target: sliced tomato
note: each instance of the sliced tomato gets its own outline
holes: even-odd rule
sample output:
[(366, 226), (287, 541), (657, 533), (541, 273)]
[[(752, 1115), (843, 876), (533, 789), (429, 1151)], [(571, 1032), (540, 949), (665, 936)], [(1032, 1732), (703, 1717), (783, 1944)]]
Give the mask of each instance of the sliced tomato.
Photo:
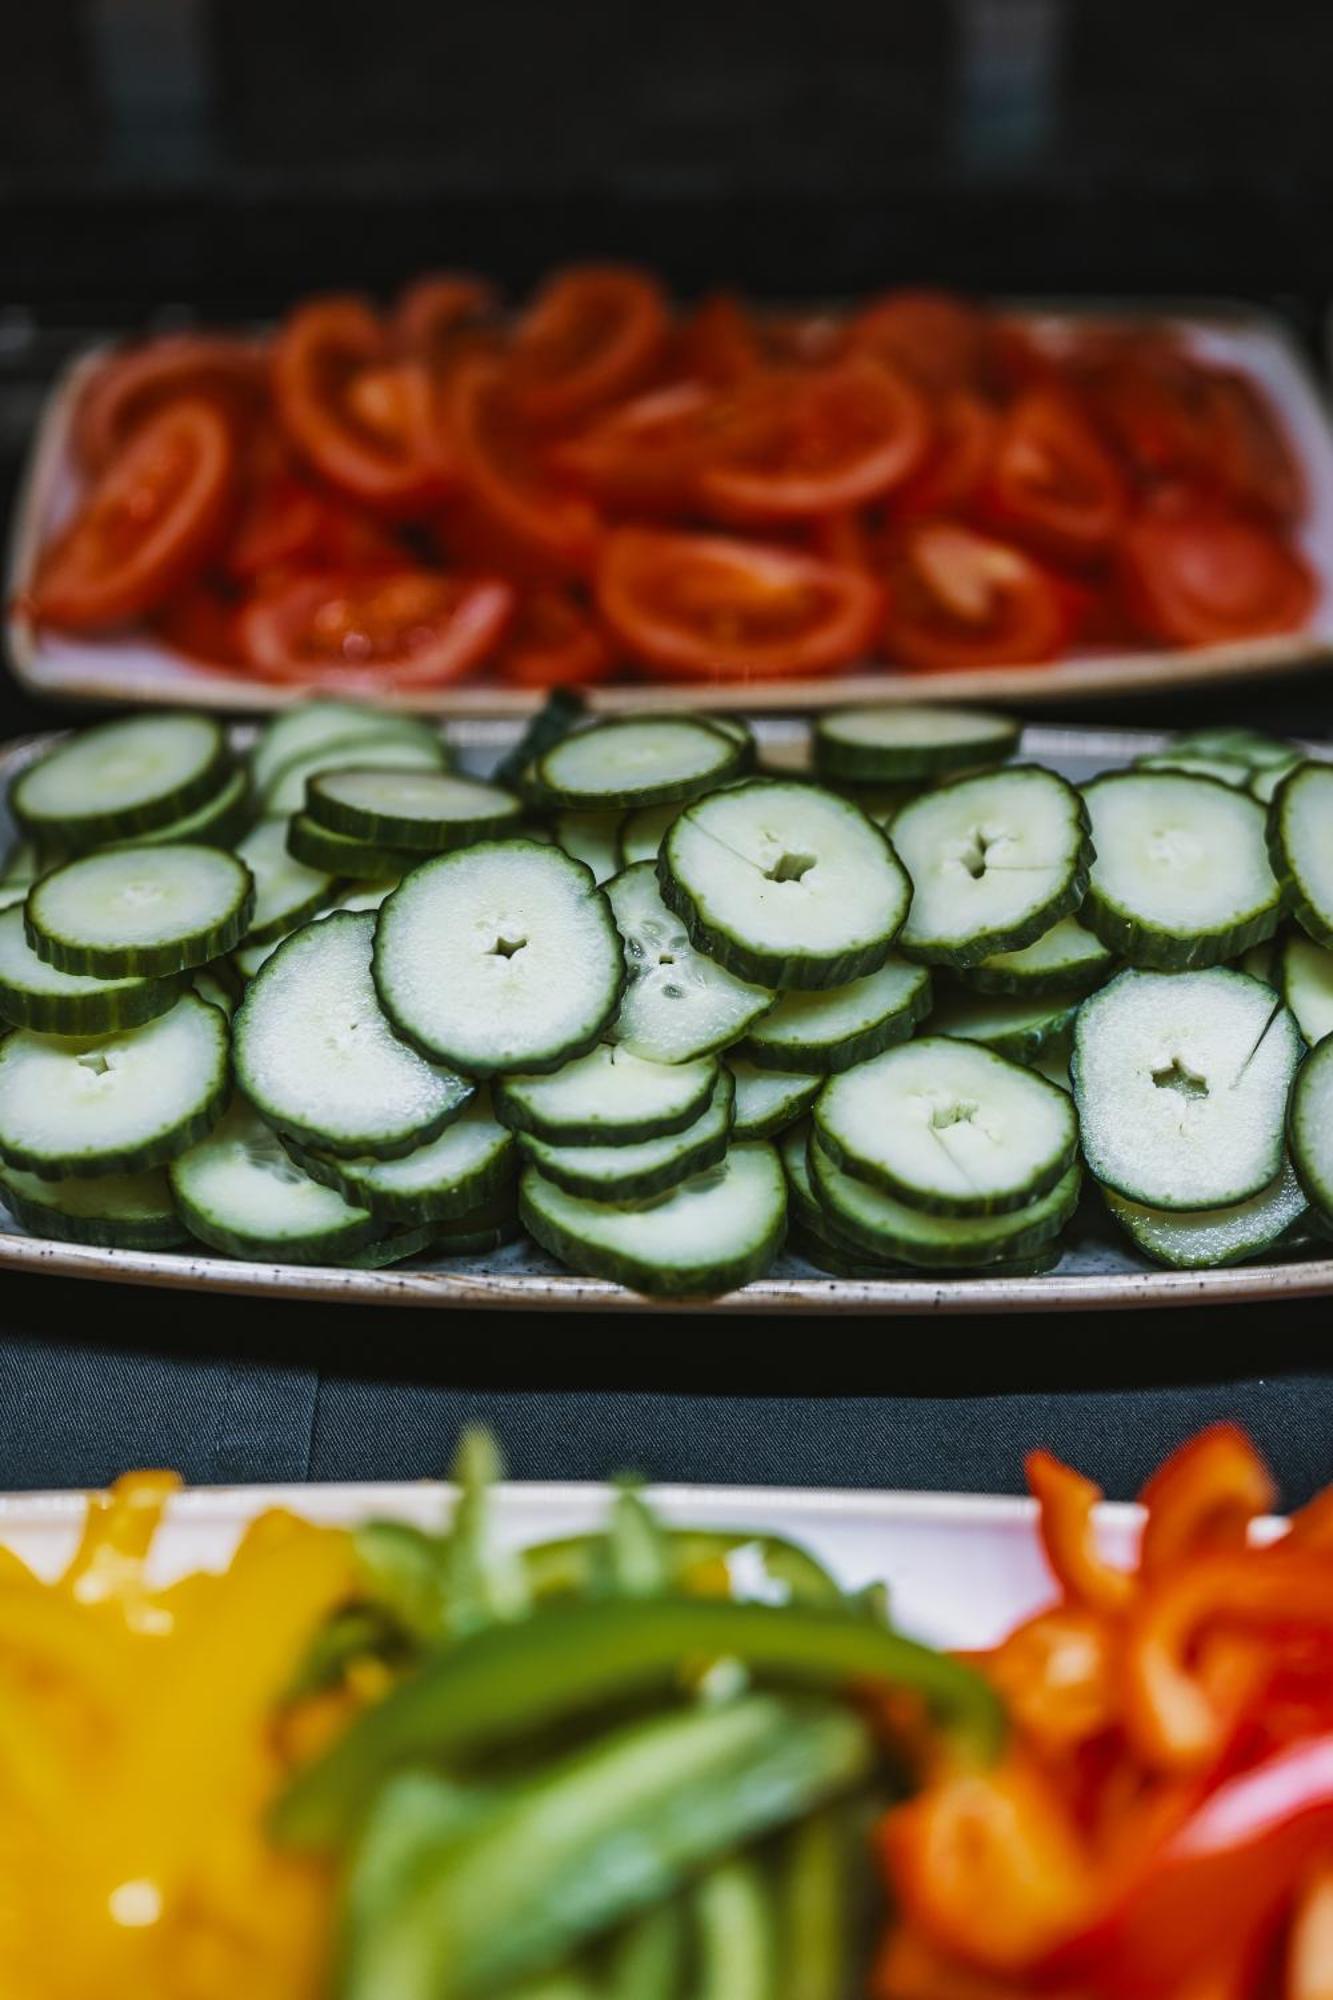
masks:
[(294, 311), (278, 334), (272, 355), (276, 410), (287, 437), (310, 465), (336, 489), (385, 514), (408, 515), (423, 511), (448, 488), (448, 470), (437, 442), (439, 434), (430, 373), (420, 361), (394, 355), (388, 331), (369, 304), (352, 296), (317, 299)]
[(871, 644), (882, 614), (881, 592), (872, 578), (797, 550), (712, 536), (626, 528), (609, 535), (596, 575), (597, 602), (604, 620), (632, 658), (681, 679), (713, 680), (764, 679), (821, 673), (857, 658)]
[(529, 593), (522, 601), (496, 665), (501, 678), (521, 687), (540, 688), (587, 685), (606, 679), (616, 664), (616, 653), (587, 607), (566, 590), (546, 589)]
[(427, 687), (456, 681), (482, 663), (497, 648), (514, 610), (514, 593), (508, 584), (407, 569), (381, 576), (314, 574), (296, 577), (278, 589), (253, 597), (241, 614), (238, 627), (241, 646), (250, 665), (265, 678), (347, 692)]
[(153, 618), (155, 628), (170, 647), (196, 663), (233, 667), (247, 664), (237, 625), (243, 600), (235, 592), (214, 578), (200, 579), (169, 600)]
[(1206, 390), (1213, 428), (1215, 461), (1224, 488), (1241, 507), (1251, 507), (1280, 521), (1297, 520), (1306, 509), (1307, 495), (1304, 472), (1272, 406), (1249, 378), (1233, 370), (1210, 373)]
[(1070, 599), (1059, 580), (1023, 550), (955, 522), (925, 522), (907, 531), (890, 574), (886, 653), (891, 662), (928, 670), (1042, 662), (1055, 657), (1068, 642), (1074, 623)]
[(743, 398), (757, 410), (754, 438), (742, 438), (699, 471), (698, 492), (705, 510), (726, 524), (750, 526), (803, 520), (877, 501), (910, 476), (922, 462), (930, 443), (930, 414), (924, 398), (907, 378), (862, 355), (826, 368), (798, 374), (788, 371), (757, 378)]
[(731, 294), (719, 293), (704, 299), (679, 329), (675, 344), (676, 360), (683, 373), (720, 388), (733, 388), (764, 368), (768, 360), (761, 330), (742, 302)]
[(114, 353), (95, 370), (80, 398), (73, 417), (72, 438), (74, 453), (85, 470), (95, 473), (103, 470), (134, 430), (168, 402), (184, 397), (217, 400), (233, 417), (252, 417), (262, 408), (267, 392), (267, 357), (260, 343), (219, 335), (181, 334), (160, 337)]
[(982, 500), (982, 510), (997, 530), (1057, 560), (1081, 566), (1095, 563), (1108, 552), (1125, 519), (1129, 499), (1117, 463), (1070, 395), (1040, 388), (1021, 397), (1004, 417), (996, 441)]
[(668, 516), (688, 510), (695, 500), (701, 471), (725, 452), (761, 435), (769, 420), (751, 399), (720, 390), (699, 379), (668, 383), (610, 408), (585, 428), (551, 444), (546, 462), (609, 508)]
[(827, 561), (874, 575), (882, 565), (879, 545), (883, 531), (877, 517), (858, 510), (845, 510), (818, 517), (809, 524), (809, 541), (813, 552)]
[(402, 568), (405, 550), (382, 522), (308, 483), (299, 473), (288, 470), (251, 489), (227, 543), (223, 562), (228, 574), (247, 583), (290, 567), (367, 571)]
[(399, 351), (417, 356), (434, 367), (452, 358), (462, 341), (476, 334), (484, 322), (494, 315), (498, 301), (493, 287), (484, 280), (471, 274), (432, 274), (416, 280), (399, 295), (393, 311), (392, 338)]
[(473, 512), (527, 557), (529, 565), (553, 575), (585, 573), (591, 566), (601, 534), (600, 518), (587, 500), (556, 480), (545, 467), (528, 430), (513, 405), (506, 368), (496, 359), (482, 356), (467, 359), (450, 378), (446, 395), (448, 426), (464, 490)]
[(1216, 475), (1216, 436), (1206, 373), (1172, 341), (1141, 334), (1123, 333), (1119, 339), (1104, 339), (1096, 348), (1086, 348), (1074, 363), (1096, 416), (1135, 475), (1149, 485), (1165, 481), (1211, 482)]
[(231, 425), (215, 402), (194, 399), (172, 401), (140, 425), (94, 485), (74, 518), (40, 560), (33, 594), (35, 616), (50, 624), (72, 630), (101, 630), (127, 624), (155, 608), (203, 567), (220, 539), (234, 495), (236, 448)]
[(966, 513), (975, 505), (988, 479), (1000, 430), (1000, 419), (994, 408), (980, 397), (963, 389), (946, 394), (935, 411), (933, 448), (924, 465), (892, 495), (893, 516), (899, 520), (928, 518), (940, 515)]
[(617, 266), (585, 266), (565, 270), (544, 287), (517, 326), (510, 355), (511, 391), (515, 407), (527, 420), (542, 425), (566, 423), (642, 385), (666, 347), (669, 330), (668, 302), (656, 280), (644, 272)]
[(1144, 634), (1172, 645), (1197, 646), (1297, 631), (1305, 624), (1317, 599), (1317, 584), (1304, 558), (1269, 529), (1216, 505), (1187, 498), (1141, 512), (1123, 535), (1119, 553), (1122, 593), (1129, 612)]
[(984, 376), (989, 326), (984, 312), (967, 301), (946, 292), (924, 289), (904, 289), (890, 293), (857, 312), (849, 322), (847, 337), (851, 350), (868, 353), (899, 370), (927, 392), (941, 396), (956, 389), (977, 387)]

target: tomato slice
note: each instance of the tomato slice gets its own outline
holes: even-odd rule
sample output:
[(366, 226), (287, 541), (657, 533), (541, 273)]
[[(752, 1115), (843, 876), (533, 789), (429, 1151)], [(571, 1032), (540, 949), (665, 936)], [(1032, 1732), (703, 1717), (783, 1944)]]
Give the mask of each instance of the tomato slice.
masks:
[(154, 617), (154, 625), (166, 644), (195, 663), (233, 667), (247, 665), (237, 626), (242, 600), (216, 580), (205, 577), (170, 599)]
[(204, 565), (225, 527), (236, 475), (236, 449), (229, 421), (214, 402), (191, 399), (171, 402), (140, 425), (94, 486), (70, 525), (57, 538), (40, 561), (33, 594), (35, 615), (44, 622), (71, 630), (101, 630), (127, 624), (159, 605)]
[(431, 274), (413, 282), (399, 296), (393, 312), (392, 339), (399, 352), (415, 355), (434, 367), (452, 358), (463, 339), (476, 334), (497, 308), (495, 289), (482, 279), (470, 274)]
[(731, 294), (719, 293), (704, 299), (679, 329), (675, 344), (677, 361), (684, 373), (719, 388), (733, 388), (763, 369), (768, 361), (762, 332), (741, 301)]
[(496, 665), (502, 679), (519, 686), (536, 689), (586, 685), (606, 679), (616, 664), (616, 654), (587, 608), (567, 591), (549, 589), (532, 592), (522, 602)]
[(1224, 488), (1237, 503), (1286, 522), (1298, 519), (1307, 507), (1307, 492), (1303, 470), (1273, 409), (1249, 378), (1232, 371), (1216, 371), (1208, 378), (1207, 395), (1213, 423), (1214, 456)]
[(1092, 409), (1135, 475), (1146, 484), (1182, 479), (1204, 483), (1216, 478), (1215, 426), (1207, 374), (1173, 342), (1146, 335), (1122, 334), (1119, 339), (1105, 339), (1099, 348), (1088, 348), (1076, 362)]
[(698, 379), (670, 382), (609, 409), (586, 428), (551, 444), (546, 462), (610, 508), (668, 516), (689, 510), (697, 497), (701, 472), (723, 455), (756, 442), (770, 430), (770, 418), (759, 399), (722, 391)]
[(584, 266), (563, 271), (542, 289), (516, 328), (511, 356), (511, 387), (515, 407), (530, 422), (545, 425), (565, 423), (641, 385), (665, 348), (669, 330), (668, 304), (656, 280), (641, 271), (615, 266)]
[(699, 471), (698, 492), (705, 510), (733, 525), (762, 525), (800, 520), (852, 508), (880, 498), (907, 479), (922, 462), (930, 443), (930, 416), (923, 397), (906, 378), (863, 356), (803, 374), (776, 372), (755, 381), (745, 398), (757, 409), (756, 437), (741, 440)]
[(819, 673), (856, 659), (872, 642), (882, 614), (881, 592), (872, 578), (796, 550), (714, 536), (625, 528), (608, 537), (596, 576), (597, 601), (604, 620), (632, 658), (679, 678), (705, 680), (767, 679)]
[(905, 289), (889, 293), (856, 313), (849, 323), (847, 337), (851, 350), (870, 354), (899, 370), (927, 392), (941, 396), (953, 390), (978, 386), (984, 376), (988, 337), (988, 319), (978, 307), (947, 292), (925, 289)]
[(1058, 580), (1023, 550), (957, 523), (939, 521), (920, 524), (907, 533), (890, 576), (886, 650), (889, 661), (927, 670), (1041, 662), (1053, 658), (1069, 640), (1073, 623), (1069, 601)]
[(219, 335), (182, 334), (161, 337), (113, 354), (96, 369), (79, 399), (73, 418), (72, 445), (81, 466), (94, 474), (104, 469), (138, 425), (169, 402), (183, 397), (216, 399), (234, 418), (254, 416), (262, 406), (267, 392), (267, 358), (260, 343)]
[(1188, 501), (1143, 512), (1127, 529), (1120, 546), (1121, 585), (1127, 607), (1144, 634), (1172, 645), (1198, 646), (1300, 630), (1318, 598), (1316, 580), (1302, 556), (1265, 527), (1220, 507)]
[(512, 615), (515, 595), (506, 583), (404, 569), (382, 576), (311, 574), (294, 578), (275, 591), (254, 596), (239, 616), (239, 639), (248, 663), (265, 678), (354, 693), (441, 685), (461, 678), (494, 652)]
[(934, 446), (925, 464), (892, 497), (892, 514), (899, 521), (966, 512), (976, 504), (990, 472), (1000, 429), (1000, 419), (993, 407), (970, 391), (960, 390), (946, 394), (935, 411)]
[(287, 436), (312, 467), (333, 486), (375, 510), (400, 515), (421, 512), (448, 489), (447, 468), (433, 442), (438, 436), (430, 373), (420, 361), (394, 356), (387, 329), (367, 303), (351, 296), (314, 300), (294, 311), (278, 334), (274, 347), (273, 378), (277, 413)]
[(1083, 566), (1097, 561), (1107, 552), (1123, 524), (1127, 505), (1125, 486), (1116, 462), (1070, 395), (1038, 389), (1020, 398), (1006, 415), (999, 430), (983, 500), (984, 511), (996, 529), (1054, 558)]
[(587, 500), (558, 483), (545, 468), (509, 394), (509, 377), (502, 362), (480, 355), (463, 362), (450, 379), (446, 393), (448, 425), (464, 489), (474, 511), (537, 566), (554, 575), (585, 572), (591, 565), (600, 536), (600, 519)]

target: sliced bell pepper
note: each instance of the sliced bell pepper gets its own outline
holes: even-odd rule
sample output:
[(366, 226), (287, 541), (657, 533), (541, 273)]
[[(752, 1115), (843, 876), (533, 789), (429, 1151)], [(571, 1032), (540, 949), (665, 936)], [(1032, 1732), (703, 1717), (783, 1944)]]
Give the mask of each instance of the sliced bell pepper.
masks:
[(1140, 1555), (1140, 1570), (1147, 1577), (1200, 1553), (1225, 1548), (1244, 1548), (1250, 1522), (1271, 1510), (1277, 1498), (1274, 1483), (1257, 1451), (1237, 1425), (1221, 1422), (1197, 1434), (1168, 1458), (1143, 1488), (1139, 1498), (1147, 1513)]
[(1029, 1452), (1024, 1465), (1029, 1488), (1038, 1503), (1040, 1533), (1047, 1560), (1058, 1581), (1070, 1599), (1101, 1611), (1117, 1613), (1127, 1606), (1135, 1588), (1132, 1576), (1108, 1563), (1096, 1549), (1094, 1510), (1103, 1496), (1100, 1488), (1045, 1450)]

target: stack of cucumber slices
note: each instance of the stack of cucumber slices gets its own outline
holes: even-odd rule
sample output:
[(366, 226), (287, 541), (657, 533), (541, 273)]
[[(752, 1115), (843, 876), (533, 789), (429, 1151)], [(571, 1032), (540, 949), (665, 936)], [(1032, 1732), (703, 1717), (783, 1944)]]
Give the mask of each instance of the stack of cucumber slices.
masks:
[(995, 714), (923, 707), (841, 710), (813, 725), (808, 775), (763, 772), (747, 725), (700, 714), (590, 722), (561, 697), (489, 778), (458, 771), (442, 735), (421, 721), (329, 700), (285, 711), (241, 758), (216, 722), (187, 712), (104, 723), (63, 741), (16, 778), (8, 802), (19, 835), (0, 892), (0, 1193), (33, 1232), (93, 1244), (157, 1249), (192, 1241), (241, 1257), (363, 1266), (490, 1250), (524, 1233), (576, 1271), (668, 1297), (718, 1293), (763, 1274), (784, 1244), (832, 1274), (1037, 1272), (1058, 1259), (1086, 1167), (1134, 1247), (1168, 1266), (1211, 1267), (1333, 1233), (1333, 769), (1255, 731), (1200, 731), (1084, 786), (1016, 756), (1018, 726)]

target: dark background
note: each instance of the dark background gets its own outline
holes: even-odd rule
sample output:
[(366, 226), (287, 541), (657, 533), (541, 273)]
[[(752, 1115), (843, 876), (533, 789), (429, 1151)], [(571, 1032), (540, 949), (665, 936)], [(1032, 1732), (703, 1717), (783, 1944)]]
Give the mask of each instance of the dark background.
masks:
[[(921, 279), (989, 293), (1246, 298), (1283, 316), (1317, 362), (1333, 283), (1333, 9), (1286, 0), (1257, 7), (1198, 0), (717, 0), (711, 5), (499, 0), (47, 0), (9, 5), (0, 75), (0, 473), (7, 501), (40, 399), (60, 360), (98, 332), (202, 316), (263, 317), (312, 286), (391, 290), (421, 268), (473, 266), (519, 292), (550, 264), (591, 254), (644, 258), (687, 294), (726, 282), (772, 298), (825, 298)], [(1038, 1439), (1075, 1456), (1115, 1494), (1130, 1493), (1168, 1444), (1212, 1415), (1242, 1416), (1273, 1456), (1291, 1501), (1333, 1476), (1327, 1305), (1070, 1318), (797, 1322), (503, 1317), (269, 1305), (6, 1275), (0, 1282), (0, 1488), (99, 1482), (131, 1462), (171, 1462), (193, 1479), (426, 1476), (446, 1464), (460, 1420), (486, 1413), (522, 1476), (596, 1477), (623, 1465), (676, 1479), (1014, 1489), (1024, 1447)], [(1324, 682), (1080, 710), (1090, 720), (1243, 719), (1319, 735), (1328, 725)], [(4, 683), (3, 734), (63, 720)]]

